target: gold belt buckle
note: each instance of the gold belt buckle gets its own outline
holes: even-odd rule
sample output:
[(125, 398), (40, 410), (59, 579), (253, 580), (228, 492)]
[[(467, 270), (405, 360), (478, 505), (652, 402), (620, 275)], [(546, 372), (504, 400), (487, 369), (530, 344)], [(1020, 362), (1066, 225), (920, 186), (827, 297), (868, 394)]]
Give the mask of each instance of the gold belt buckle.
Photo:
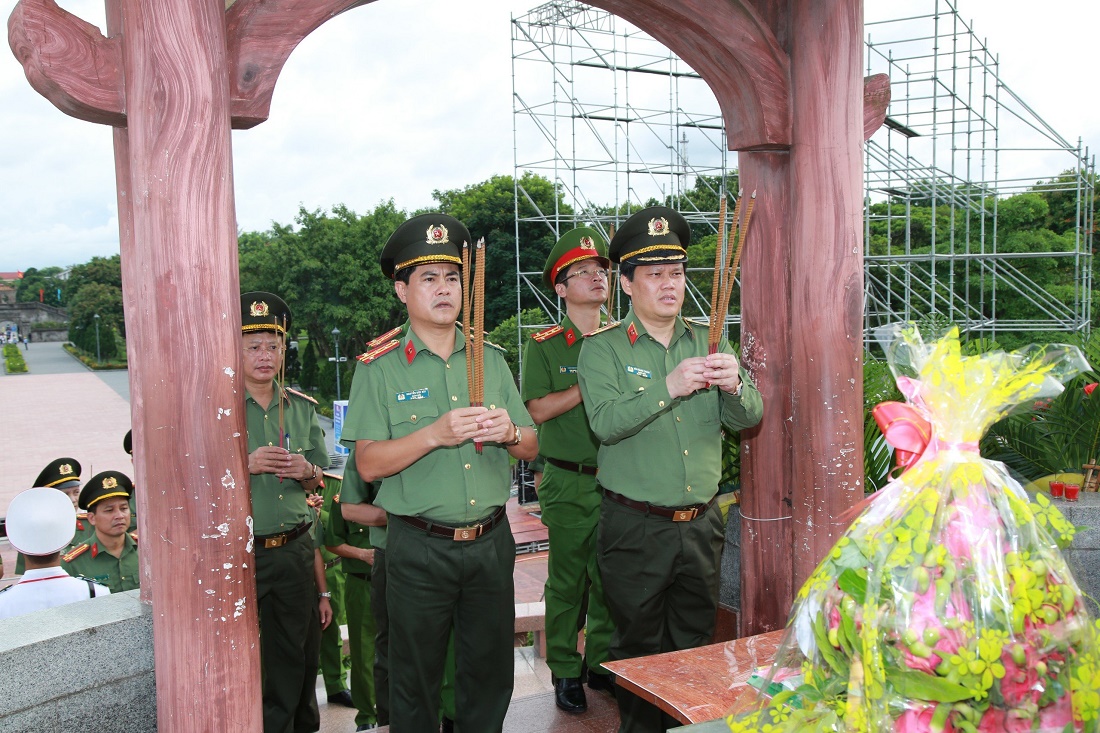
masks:
[(282, 534), (275, 537), (269, 538), (264, 540), (264, 545), (265, 549), (276, 548), (280, 547), (286, 544), (286, 534)]
[(696, 508), (685, 510), (676, 510), (671, 521), (678, 522), (692, 521), (697, 515), (698, 509)]
[(481, 525), (471, 527), (455, 528), (453, 538), (454, 541), (471, 541), (476, 539), (480, 534)]

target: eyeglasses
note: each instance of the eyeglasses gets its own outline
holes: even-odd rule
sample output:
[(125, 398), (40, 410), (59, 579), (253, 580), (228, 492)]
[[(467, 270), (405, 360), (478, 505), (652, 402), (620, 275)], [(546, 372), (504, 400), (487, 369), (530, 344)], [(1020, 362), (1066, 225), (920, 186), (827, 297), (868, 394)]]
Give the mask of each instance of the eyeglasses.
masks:
[(563, 282), (567, 281), (574, 278), (584, 278), (586, 279), (595, 276), (601, 279), (608, 277), (608, 270), (602, 268), (598, 268), (593, 270), (583, 269), (573, 273), (564, 278)]

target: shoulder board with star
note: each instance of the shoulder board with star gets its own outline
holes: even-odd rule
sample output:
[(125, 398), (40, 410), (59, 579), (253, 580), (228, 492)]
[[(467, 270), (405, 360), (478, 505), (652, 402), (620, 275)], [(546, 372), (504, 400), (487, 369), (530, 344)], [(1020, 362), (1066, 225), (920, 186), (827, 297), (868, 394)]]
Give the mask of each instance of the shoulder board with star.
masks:
[(401, 342), (397, 339), (393, 339), (358, 356), (357, 360), (365, 364), (369, 364), (381, 356), (397, 348)]
[(585, 339), (611, 330), (621, 325), (621, 321), (615, 321), (607, 324), (593, 331), (584, 334)]
[(77, 546), (67, 553), (62, 556), (62, 561), (69, 563), (71, 562), (89, 549), (90, 545), (87, 543), (83, 543)]
[(377, 347), (401, 333), (402, 327), (398, 326), (368, 341), (366, 345), (368, 351)]
[(312, 397), (299, 391), (298, 391), (288, 387), (284, 389), (288, 393), (312, 403), (312, 404), (317, 405), (318, 401)]
[(543, 342), (564, 331), (563, 327), (559, 324), (535, 333), (531, 335), (531, 338), (540, 343)]
[(686, 318), (686, 317), (682, 319), (690, 326), (700, 327), (704, 327), (709, 329), (710, 324), (708, 319), (705, 320), (701, 318)]
[(484, 345), (488, 346), (502, 353), (507, 353), (507, 351), (504, 347), (494, 343), (487, 340), (483, 340)]
[(333, 473), (327, 470), (323, 470), (322, 473), (323, 477), (333, 480), (343, 480), (343, 475)]

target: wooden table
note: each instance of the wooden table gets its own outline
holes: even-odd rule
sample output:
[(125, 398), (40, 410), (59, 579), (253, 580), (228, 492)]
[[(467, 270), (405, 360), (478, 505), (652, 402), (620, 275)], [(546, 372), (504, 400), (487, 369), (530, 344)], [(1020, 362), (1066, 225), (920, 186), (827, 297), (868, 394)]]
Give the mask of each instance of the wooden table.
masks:
[(617, 684), (656, 706), (686, 725), (721, 718), (733, 711), (740, 712), (747, 710), (756, 699), (757, 690), (746, 683), (755, 669), (771, 664), (784, 632), (783, 629), (763, 634), (692, 649), (604, 663), (603, 666), (615, 674)]

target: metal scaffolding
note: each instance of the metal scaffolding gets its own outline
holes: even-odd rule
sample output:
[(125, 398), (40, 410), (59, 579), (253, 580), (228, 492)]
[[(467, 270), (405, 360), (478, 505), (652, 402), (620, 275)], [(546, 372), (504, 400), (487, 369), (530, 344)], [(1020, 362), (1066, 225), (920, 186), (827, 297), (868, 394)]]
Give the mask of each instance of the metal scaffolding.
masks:
[[(935, 313), (974, 333), (991, 337), (1002, 331), (1088, 331), (1091, 314), (1091, 264), (1095, 163), (1081, 143), (1069, 144), (998, 77), (998, 59), (976, 36), (951, 0), (923, 0), (927, 12), (909, 17), (867, 21), (866, 70), (890, 75), (893, 96), (885, 125), (867, 142), (865, 161), (865, 331), (896, 320), (917, 320)], [(698, 210), (685, 194), (697, 186), (714, 188), (735, 185), (736, 155), (728, 152), (718, 104), (704, 81), (663, 45), (620, 18), (574, 0), (552, 0), (511, 21), (516, 199), (534, 204), (519, 182), (525, 170), (552, 180), (570, 211), (544, 211), (516, 221), (518, 264), (520, 222), (542, 222), (556, 234), (586, 223), (606, 232), (623, 217), (624, 206), (669, 201), (693, 223), (717, 231), (717, 211)], [(1009, 199), (1015, 194), (1039, 191), (1059, 197), (1072, 215), (1050, 225), (1057, 233), (1007, 241), (997, 231), (1006, 206), (1016, 218), (1028, 202)], [(520, 323), (520, 332), (560, 319), (559, 302), (540, 288), (541, 273), (519, 272), (518, 310), (541, 307), (545, 323)], [(710, 298), (692, 286), (684, 315), (707, 318)], [(1041, 274), (1051, 268), (1072, 276), (1072, 286), (1045, 287)], [(1021, 318), (999, 315), (1007, 302)]]

